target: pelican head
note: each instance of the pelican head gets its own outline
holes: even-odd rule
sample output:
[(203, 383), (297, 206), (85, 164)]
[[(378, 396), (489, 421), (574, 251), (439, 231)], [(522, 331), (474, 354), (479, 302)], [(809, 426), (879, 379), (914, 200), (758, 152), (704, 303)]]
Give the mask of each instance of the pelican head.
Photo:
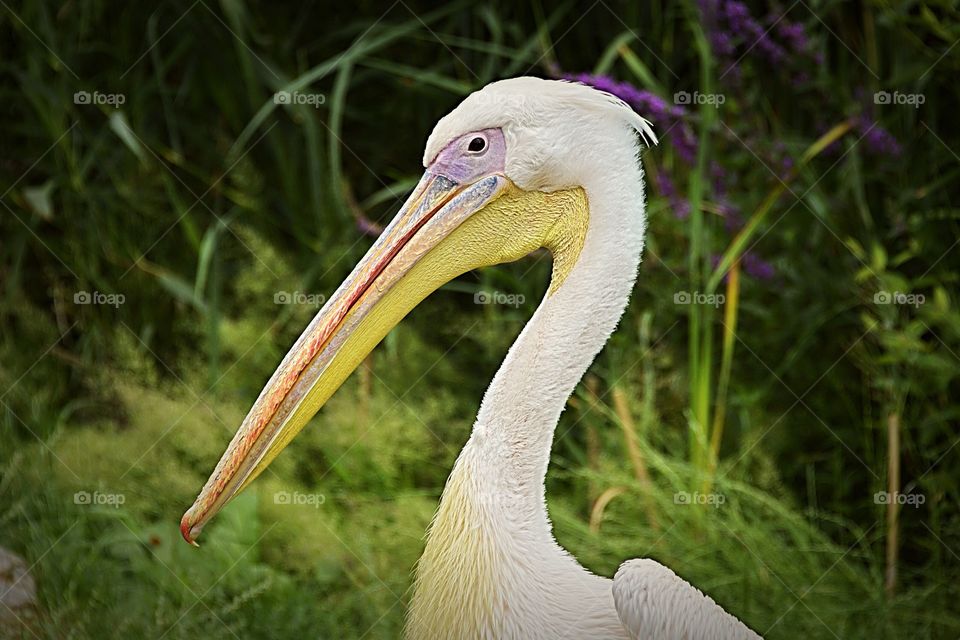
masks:
[(589, 207), (584, 187), (584, 174), (610, 165), (595, 161), (607, 151), (601, 143), (612, 135), (629, 140), (635, 156), (635, 137), (623, 134), (630, 127), (653, 140), (649, 124), (617, 98), (579, 84), (524, 77), (493, 83), (467, 97), (457, 108), (439, 121), (428, 140), (423, 159), (425, 173), (392, 222), (300, 336), (259, 395), (192, 507), (182, 516), (182, 536), (193, 545), (203, 526), (228, 502), (258, 476), (309, 421), (383, 337), (417, 304), (442, 285), (470, 270), (520, 259), (538, 248), (547, 248), (555, 255), (551, 291), (557, 290), (576, 262), (590, 226), (603, 223)]

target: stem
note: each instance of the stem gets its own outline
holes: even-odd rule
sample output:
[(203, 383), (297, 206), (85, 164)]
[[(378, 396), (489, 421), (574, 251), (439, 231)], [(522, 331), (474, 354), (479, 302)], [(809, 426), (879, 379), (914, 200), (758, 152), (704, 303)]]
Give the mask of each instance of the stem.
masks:
[(628, 455), (634, 470), (634, 475), (643, 492), (643, 500), (649, 526), (654, 530), (659, 530), (659, 525), (651, 498), (653, 494), (652, 484), (638, 441), (636, 427), (628, 406), (626, 394), (618, 387), (613, 387), (612, 392), (614, 410), (619, 419), (620, 426), (623, 432)]
[[(690, 325), (689, 344), (690, 394), (691, 409), (690, 416), (690, 438), (691, 460), (695, 468), (704, 470), (706, 455), (706, 430), (709, 424), (710, 392), (710, 360), (711, 342), (709, 334), (712, 330), (708, 309), (694, 302), (702, 286), (704, 274), (709, 270), (708, 240), (701, 204), (703, 198), (705, 177), (710, 150), (710, 135), (716, 115), (716, 106), (705, 101), (700, 106), (700, 125), (698, 139), (698, 151), (696, 167), (690, 177), (689, 196), (691, 211), (691, 249), (688, 264), (690, 279), (690, 292), (693, 297), (689, 306)], [(710, 47), (703, 32), (694, 8), (687, 4), (690, 14), (688, 22), (700, 60), (700, 90), (705, 94), (712, 93), (713, 60)]]
[(739, 281), (740, 269), (740, 262), (736, 261), (730, 271), (727, 284), (724, 312), (723, 336), (720, 377), (719, 375), (717, 396), (710, 442), (710, 476), (707, 481), (707, 487), (704, 493), (709, 493), (709, 485), (716, 470), (725, 422), (726, 403), (732, 366), (732, 357), (735, 344), (736, 330), (738, 314), (740, 285)]
[[(587, 422), (586, 429), (587, 466), (591, 473), (588, 489), (588, 502), (593, 503), (599, 493), (599, 487), (595, 478), (595, 474), (599, 473), (601, 452), (600, 441), (596, 426), (592, 420)], [(600, 409), (599, 380), (595, 375), (589, 374), (585, 380), (586, 394), (590, 411), (596, 411), (598, 415), (602, 415), (602, 410)]]
[(898, 556), (899, 518), (899, 505), (897, 498), (900, 487), (900, 421), (898, 413), (894, 411), (888, 417), (887, 424), (888, 446), (888, 498), (886, 513), (887, 534), (885, 582), (885, 592), (888, 599), (892, 599), (895, 594)]

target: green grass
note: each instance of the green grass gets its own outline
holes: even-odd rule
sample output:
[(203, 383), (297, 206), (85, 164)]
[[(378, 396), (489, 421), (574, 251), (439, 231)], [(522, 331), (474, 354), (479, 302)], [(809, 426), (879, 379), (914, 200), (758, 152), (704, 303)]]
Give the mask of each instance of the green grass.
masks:
[[(466, 94), (489, 81), (518, 74), (604, 73), (670, 100), (676, 91), (721, 92), (726, 103), (693, 109), (688, 119), (698, 156), (691, 164), (678, 156), (676, 129), (643, 156), (650, 184), (648, 245), (630, 309), (561, 420), (547, 484), (557, 538), (589, 568), (610, 576), (623, 559), (649, 555), (669, 565), (769, 638), (953, 638), (960, 635), (960, 483), (957, 476), (960, 375), (958, 132), (952, 109), (958, 99), (960, 16), (950, 3), (798, 3), (785, 19), (802, 24), (824, 63), (797, 62), (810, 80), (794, 85), (790, 68), (747, 54), (735, 83), (711, 46), (696, 3), (523, 4), (458, 2), (436, 10), (416, 3), (285, 6), (237, 1), (161, 4), (24, 2), (0, 8), (0, 485), (0, 545), (25, 557), (38, 583), (40, 604), (25, 638), (179, 637), (398, 637), (422, 536), (490, 378), (545, 290), (550, 266), (546, 255), (464, 276), (430, 298), (397, 328), (256, 485), (209, 526), (200, 551), (181, 543), (176, 526), (260, 388), (317, 308), (273, 303), (277, 291), (330, 295), (372, 241), (357, 230), (357, 217), (386, 223), (416, 179), (423, 144), (433, 124)], [(861, 113), (893, 134), (904, 149), (899, 156), (872, 152), (856, 122)], [(473, 292), (493, 289), (525, 296), (519, 308), (473, 305)], [(924, 504), (891, 511), (873, 499), (888, 488), (924, 496)], [(873, 104), (880, 90), (924, 94), (921, 107)], [(720, 308), (673, 303), (677, 291), (725, 294)], [(122, 107), (74, 104), (77, 91), (124, 94)], [(740, 260), (745, 249), (773, 264), (773, 280), (753, 278)], [(323, 94), (323, 105), (277, 106), (277, 90)], [(693, 213), (680, 220), (659, 176), (670, 176)], [(74, 304), (78, 291), (124, 296), (119, 306)], [(677, 504), (678, 494), (722, 494), (718, 508)], [(924, 296), (922, 304), (876, 304), (878, 291)], [(78, 491), (123, 500), (123, 504), (76, 504)], [(277, 505), (276, 493), (311, 495), (311, 505)], [(737, 206), (744, 223), (731, 231), (718, 210)]]

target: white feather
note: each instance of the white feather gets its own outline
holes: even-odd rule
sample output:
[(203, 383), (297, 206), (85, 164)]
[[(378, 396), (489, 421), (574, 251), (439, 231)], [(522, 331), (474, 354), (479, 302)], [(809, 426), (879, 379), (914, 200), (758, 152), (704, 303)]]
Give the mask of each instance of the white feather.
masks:
[(759, 640), (759, 636), (721, 608), (713, 600), (685, 581), (668, 568), (651, 559), (634, 559), (622, 564), (613, 581), (613, 595), (620, 618), (635, 640), (644, 640), (649, 638), (686, 640)]

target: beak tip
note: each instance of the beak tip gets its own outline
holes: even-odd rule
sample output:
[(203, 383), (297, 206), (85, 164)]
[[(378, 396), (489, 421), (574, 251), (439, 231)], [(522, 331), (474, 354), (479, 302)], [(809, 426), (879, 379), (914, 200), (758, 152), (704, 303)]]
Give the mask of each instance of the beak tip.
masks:
[(192, 526), (190, 522), (190, 513), (189, 511), (183, 515), (180, 525), (180, 531), (182, 536), (186, 542), (199, 549), (199, 545), (195, 539), (200, 532), (200, 528)]

